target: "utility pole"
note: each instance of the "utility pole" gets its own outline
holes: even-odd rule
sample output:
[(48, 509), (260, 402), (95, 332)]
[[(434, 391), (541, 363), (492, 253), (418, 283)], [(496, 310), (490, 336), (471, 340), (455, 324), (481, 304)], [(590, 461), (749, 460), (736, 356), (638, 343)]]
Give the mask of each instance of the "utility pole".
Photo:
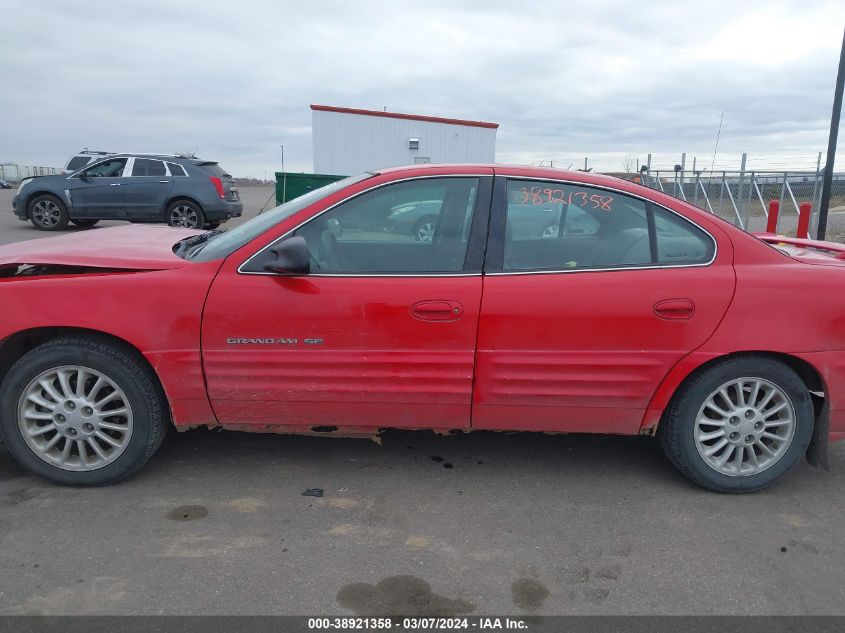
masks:
[(825, 166), (819, 212), (819, 216), (817, 232), (817, 239), (823, 240), (826, 236), (826, 232), (836, 148), (837, 144), (839, 124), (841, 116), (843, 93), (843, 87), (845, 87), (845, 31), (843, 31), (843, 41), (841, 50), (832, 110), (829, 139), (827, 153), (827, 160)]
[[(743, 193), (747, 159), (747, 153), (743, 151), (741, 158), (740, 174), (739, 177), (736, 202), (739, 212), (743, 203)], [(747, 216), (746, 218), (746, 224), (747, 222)]]
[(280, 145), (281, 153), (281, 168), (283, 180), (282, 194), (282, 198), (281, 202), (283, 203), (287, 202), (286, 195), (286, 174), (284, 170), (284, 145)]

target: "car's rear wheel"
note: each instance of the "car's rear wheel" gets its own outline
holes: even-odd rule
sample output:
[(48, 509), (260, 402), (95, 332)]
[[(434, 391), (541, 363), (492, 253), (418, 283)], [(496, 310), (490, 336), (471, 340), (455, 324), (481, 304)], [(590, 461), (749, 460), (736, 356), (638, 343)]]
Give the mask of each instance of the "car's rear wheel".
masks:
[(163, 394), (150, 372), (128, 351), (101, 341), (83, 338), (62, 338), (40, 345), (23, 356), (10, 369), (0, 388), (0, 426), (9, 451), (26, 468), (59, 484), (72, 485), (102, 485), (114, 483), (131, 475), (147, 462), (162, 442), (166, 426)]
[(694, 375), (681, 386), (667, 410), (658, 430), (661, 446), (672, 463), (685, 475), (697, 484), (714, 491), (734, 493), (753, 492), (771, 485), (794, 465), (805, 452), (812, 436), (814, 424), (814, 411), (808, 389), (799, 376), (787, 365), (775, 359), (761, 356), (742, 356), (719, 362)]
[(50, 231), (62, 230), (67, 226), (69, 219), (66, 207), (58, 197), (48, 194), (37, 196), (30, 201), (28, 208), (29, 217), (32, 224), (37, 228), (41, 230)]
[(84, 228), (91, 227), (97, 224), (100, 221), (96, 219), (71, 219), (70, 222), (79, 227)]
[(167, 212), (167, 222), (170, 226), (187, 228), (202, 229), (206, 222), (202, 209), (196, 203), (186, 200), (178, 200), (169, 205)]

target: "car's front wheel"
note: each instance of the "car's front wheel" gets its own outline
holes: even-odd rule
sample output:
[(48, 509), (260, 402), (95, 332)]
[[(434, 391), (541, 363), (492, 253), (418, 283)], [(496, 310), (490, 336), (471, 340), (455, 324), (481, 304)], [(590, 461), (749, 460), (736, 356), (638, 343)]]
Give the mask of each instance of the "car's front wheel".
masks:
[(31, 223), (38, 229), (48, 231), (55, 231), (64, 229), (67, 225), (69, 221), (68, 213), (65, 205), (58, 197), (48, 194), (44, 194), (35, 197), (29, 202), (28, 211)]
[(59, 484), (72, 485), (102, 485), (114, 483), (131, 475), (147, 462), (161, 443), (166, 427), (164, 399), (160, 389), (148, 370), (128, 351), (105, 342), (83, 338), (64, 338), (45, 343), (28, 352), (11, 367), (0, 387), (0, 427), (10, 453), (26, 468)]
[(186, 200), (178, 200), (169, 205), (167, 212), (167, 222), (170, 226), (188, 228), (199, 229), (203, 228), (206, 222), (202, 209), (196, 203)]
[(679, 388), (658, 429), (661, 446), (672, 463), (685, 475), (697, 484), (715, 491), (733, 493), (753, 492), (769, 486), (789, 470), (806, 451), (812, 436), (814, 424), (814, 411), (809, 391), (799, 376), (787, 365), (773, 358), (749, 355), (724, 360), (708, 367), (691, 377)]

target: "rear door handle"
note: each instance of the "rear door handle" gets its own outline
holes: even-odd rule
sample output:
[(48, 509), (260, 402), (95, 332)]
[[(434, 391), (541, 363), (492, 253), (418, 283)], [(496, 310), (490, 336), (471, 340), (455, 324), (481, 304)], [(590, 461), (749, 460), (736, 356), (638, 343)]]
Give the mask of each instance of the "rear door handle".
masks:
[(114, 187), (119, 186), (122, 184), (120, 183), (110, 183), (110, 186)]
[(462, 305), (456, 301), (444, 300), (428, 300), (418, 302), (411, 306), (410, 311), (412, 316), (420, 320), (431, 321), (454, 321), (461, 317), (463, 310)]
[(168, 184), (171, 182), (168, 180), (160, 180), (157, 182), (162, 183)]
[(694, 315), (695, 309), (694, 303), (688, 299), (668, 299), (657, 302), (654, 306), (654, 314), (659, 318), (670, 320), (688, 320)]

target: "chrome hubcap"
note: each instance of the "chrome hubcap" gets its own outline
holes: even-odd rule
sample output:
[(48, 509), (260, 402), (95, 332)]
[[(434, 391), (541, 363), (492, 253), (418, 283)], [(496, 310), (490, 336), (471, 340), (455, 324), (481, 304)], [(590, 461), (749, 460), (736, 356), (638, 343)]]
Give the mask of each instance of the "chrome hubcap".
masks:
[(417, 240), (425, 242), (432, 242), (435, 230), (435, 224), (432, 222), (427, 222), (419, 226), (417, 233)]
[(18, 427), (29, 448), (42, 460), (61, 469), (71, 471), (93, 471), (110, 464), (122, 454), (128, 445), (132, 435), (133, 419), (131, 407), (125, 394), (115, 382), (100, 372), (81, 366), (61, 366), (41, 373), (32, 380), (23, 392), (18, 402)]
[(759, 378), (741, 378), (723, 384), (707, 398), (698, 413), (695, 424), (694, 435), (696, 447), (700, 455), (711, 468), (722, 474), (732, 476), (748, 476), (757, 474), (769, 468), (782, 458), (790, 445), (795, 431), (795, 409), (787, 394), (772, 382)]
[(61, 215), (59, 207), (53, 202), (49, 200), (42, 200), (35, 204), (32, 210), (32, 216), (38, 224), (47, 227), (55, 226), (59, 223)]
[(172, 209), (170, 215), (171, 225), (179, 227), (192, 228), (197, 228), (198, 222), (198, 216), (196, 211), (188, 205), (179, 205)]

